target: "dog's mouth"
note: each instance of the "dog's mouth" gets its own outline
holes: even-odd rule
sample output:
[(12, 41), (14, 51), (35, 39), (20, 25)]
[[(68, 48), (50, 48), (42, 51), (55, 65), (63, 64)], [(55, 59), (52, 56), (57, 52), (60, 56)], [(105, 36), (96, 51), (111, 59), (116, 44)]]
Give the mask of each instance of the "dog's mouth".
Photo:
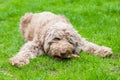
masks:
[(74, 58), (79, 58), (80, 56), (76, 54), (70, 54), (66, 56), (56, 56), (58, 55), (53, 56), (54, 59), (58, 61), (65, 59)]
[(64, 59), (59, 56), (53, 56), (54, 59), (58, 61), (62, 61), (60, 60)]

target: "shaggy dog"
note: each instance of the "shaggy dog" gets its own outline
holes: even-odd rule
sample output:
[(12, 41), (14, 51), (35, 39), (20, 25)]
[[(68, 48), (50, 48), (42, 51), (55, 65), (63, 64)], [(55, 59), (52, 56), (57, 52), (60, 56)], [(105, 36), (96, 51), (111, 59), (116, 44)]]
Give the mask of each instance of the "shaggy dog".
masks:
[(58, 60), (60, 60), (66, 58), (76, 58), (80, 57), (77, 54), (81, 51), (83, 51), (97, 55), (101, 57), (106, 57), (104, 56), (110, 55), (112, 54), (112, 50), (109, 48), (104, 46), (100, 46), (88, 41), (81, 37), (73, 27), (72, 25), (67, 18), (61, 15), (57, 15), (53, 13), (49, 12), (43, 12), (41, 13), (34, 13), (36, 14), (31, 13), (27, 13), (21, 18), (20, 25), (21, 32), (26, 42), (19, 52), (13, 57), (10, 60), (10, 62), (12, 65), (21, 66), (25, 65), (29, 63), (30, 59), (34, 58), (39, 55), (44, 54), (46, 54), (45, 53), (54, 58)]

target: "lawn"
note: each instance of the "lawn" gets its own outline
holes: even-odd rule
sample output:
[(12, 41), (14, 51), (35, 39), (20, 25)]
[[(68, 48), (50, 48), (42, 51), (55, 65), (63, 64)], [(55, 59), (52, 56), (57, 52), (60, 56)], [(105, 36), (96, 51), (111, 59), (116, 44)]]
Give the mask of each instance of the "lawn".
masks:
[(101, 57), (91, 55), (84, 52), (80, 53), (80, 58), (78, 59), (73, 59), (61, 61), (56, 61), (48, 56), (44, 55), (40, 57), (40, 56), (32, 60), (31, 60), (30, 64), (27, 65), (22, 67), (17, 67), (10, 65), (9, 60), (10, 56), (11, 57), (18, 52), (21, 46), (25, 43), (23, 37), (22, 37), (19, 29), (19, 25), (20, 17), (26, 13), (27, 12), (31, 12), (35, 13), (36, 12), (49, 11), (53, 12), (57, 14), (62, 14), (66, 16), (71, 22), (74, 26), (75, 29), (84, 37), (89, 41), (93, 42), (100, 45), (104, 45), (112, 48), (113, 50), (113, 54), (120, 54), (120, 1), (118, 0), (0, 0), (0, 80), (120, 80), (120, 59), (119, 57), (109, 58), (99, 58)]

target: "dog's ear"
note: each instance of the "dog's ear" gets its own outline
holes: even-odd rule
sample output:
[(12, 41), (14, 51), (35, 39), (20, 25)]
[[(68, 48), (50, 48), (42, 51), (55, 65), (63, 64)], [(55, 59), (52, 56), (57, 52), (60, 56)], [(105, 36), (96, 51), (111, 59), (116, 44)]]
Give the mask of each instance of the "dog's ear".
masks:
[(33, 14), (31, 13), (26, 13), (21, 19), (21, 21), (20, 19), (21, 24), (26, 24), (30, 22)]

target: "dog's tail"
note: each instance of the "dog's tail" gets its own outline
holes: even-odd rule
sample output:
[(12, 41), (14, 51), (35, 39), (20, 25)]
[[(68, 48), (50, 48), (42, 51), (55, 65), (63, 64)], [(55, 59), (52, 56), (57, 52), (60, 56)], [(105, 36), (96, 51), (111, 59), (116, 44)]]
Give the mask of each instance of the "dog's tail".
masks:
[(33, 14), (31, 13), (27, 13), (20, 19), (20, 23), (23, 24), (28, 24), (31, 20)]
[(31, 21), (33, 14), (31, 13), (26, 13), (20, 20), (20, 29), (23, 36), (25, 39), (26, 34), (25, 36), (26, 32), (27, 34), (26, 29), (28, 29), (28, 25)]

